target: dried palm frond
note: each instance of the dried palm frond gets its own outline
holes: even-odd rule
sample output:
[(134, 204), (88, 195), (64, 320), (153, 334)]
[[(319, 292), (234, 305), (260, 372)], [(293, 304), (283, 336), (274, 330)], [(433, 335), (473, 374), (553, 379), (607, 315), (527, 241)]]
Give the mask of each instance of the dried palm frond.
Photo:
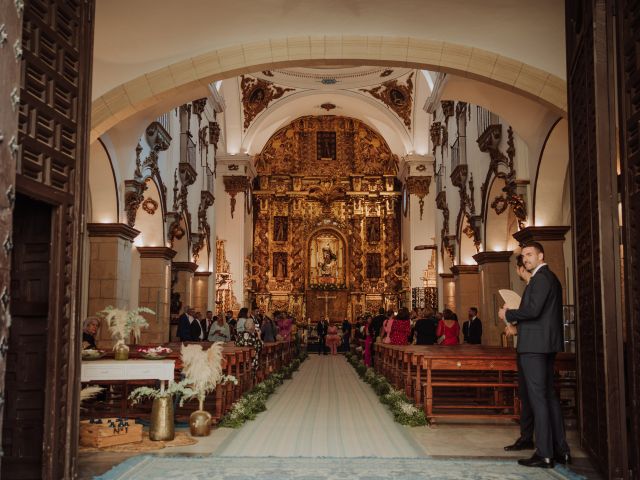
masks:
[(80, 402), (94, 398), (97, 395), (104, 390), (104, 388), (96, 385), (92, 385), (94, 386), (89, 386), (85, 388), (80, 391)]
[(120, 345), (124, 345), (132, 332), (137, 343), (139, 340), (142, 328), (148, 327), (148, 322), (140, 313), (156, 314), (153, 310), (145, 307), (141, 307), (131, 310), (117, 309), (111, 306), (108, 306), (97, 314), (101, 316), (106, 320), (113, 339), (116, 341), (114, 349)]
[(196, 344), (188, 345), (182, 345), (181, 352), (181, 357), (183, 365), (183, 372), (189, 385), (191, 385), (194, 392), (193, 396), (197, 397), (200, 402), (202, 410), (202, 404), (206, 395), (210, 392), (223, 380), (222, 367), (222, 343), (216, 343), (208, 350), (203, 350), (201, 345)]

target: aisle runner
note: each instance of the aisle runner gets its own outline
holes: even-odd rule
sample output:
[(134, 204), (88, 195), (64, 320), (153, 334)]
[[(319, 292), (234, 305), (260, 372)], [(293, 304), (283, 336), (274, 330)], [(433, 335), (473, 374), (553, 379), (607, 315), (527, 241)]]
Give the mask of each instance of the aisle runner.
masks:
[(355, 371), (342, 356), (324, 356), (312, 355), (303, 364), (292, 380), (284, 383), (267, 403), (267, 410), (229, 437), (228, 441), (213, 454), (222, 456), (335, 457), (417, 457), (426, 456), (423, 450), (411, 437), (407, 428), (395, 423), (392, 417), (369, 386), (360, 380)]
[(550, 480), (566, 479), (571, 480), (583, 478), (557, 466), (554, 470), (520, 467), (512, 461), (474, 461), (444, 460), (425, 458), (398, 459), (384, 458), (337, 458), (333, 459), (305, 458), (265, 458), (219, 457), (199, 458), (143, 456), (130, 459), (97, 479), (104, 480), (145, 479), (244, 480), (402, 480), (434, 479), (443, 480)]

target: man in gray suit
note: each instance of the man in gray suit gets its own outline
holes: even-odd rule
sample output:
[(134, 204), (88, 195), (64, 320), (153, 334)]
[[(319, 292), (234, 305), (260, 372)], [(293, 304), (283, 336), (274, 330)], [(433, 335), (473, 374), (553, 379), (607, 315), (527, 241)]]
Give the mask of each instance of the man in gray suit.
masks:
[(561, 407), (554, 390), (554, 363), (557, 352), (563, 351), (562, 288), (560, 282), (544, 262), (544, 249), (538, 242), (531, 242), (523, 246), (522, 252), (524, 266), (531, 274), (531, 278), (524, 292), (519, 309), (509, 310), (504, 306), (499, 312), (499, 317), (511, 324), (518, 323), (518, 343), (517, 348), (520, 358), (520, 363), (534, 417), (536, 444), (537, 449), (531, 458), (519, 460), (520, 465), (545, 468), (554, 468), (554, 460), (560, 463), (569, 463), (571, 459), (565, 436)]

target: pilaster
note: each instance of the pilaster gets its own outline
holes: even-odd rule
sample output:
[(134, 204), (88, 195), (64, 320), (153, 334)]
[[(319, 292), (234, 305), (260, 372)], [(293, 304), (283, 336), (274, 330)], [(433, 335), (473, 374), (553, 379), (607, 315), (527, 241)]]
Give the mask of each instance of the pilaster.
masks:
[(458, 319), (463, 322), (469, 307), (480, 305), (480, 293), (479, 270), (477, 265), (455, 265), (450, 269), (454, 276), (455, 290), (455, 308), (454, 312), (458, 315)]

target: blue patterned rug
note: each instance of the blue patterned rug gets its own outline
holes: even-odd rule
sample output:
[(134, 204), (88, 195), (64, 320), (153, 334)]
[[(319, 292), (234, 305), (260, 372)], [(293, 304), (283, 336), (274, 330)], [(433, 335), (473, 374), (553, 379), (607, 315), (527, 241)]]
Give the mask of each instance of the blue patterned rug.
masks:
[(389, 479), (406, 480), (431, 479), (448, 480), (539, 480), (562, 479), (576, 480), (584, 478), (561, 466), (548, 470), (518, 466), (515, 461), (487, 460), (472, 460), (420, 458), (299, 458), (251, 457), (173, 457), (145, 455), (131, 458), (98, 478), (100, 480), (140, 479), (281, 480), (293, 479), (298, 480), (385, 480)]

